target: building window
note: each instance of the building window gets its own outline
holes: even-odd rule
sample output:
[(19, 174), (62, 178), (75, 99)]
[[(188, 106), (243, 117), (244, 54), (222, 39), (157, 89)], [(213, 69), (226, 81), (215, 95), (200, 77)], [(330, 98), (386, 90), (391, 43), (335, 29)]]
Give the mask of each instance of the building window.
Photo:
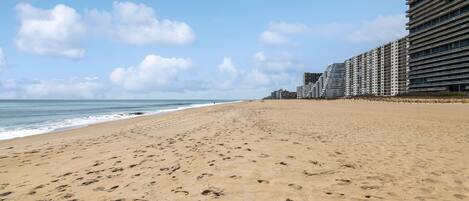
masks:
[[(414, 28), (410, 29), (410, 33), (412, 34), (416, 32), (422, 31), (436, 26), (442, 23), (452, 19), (455, 17), (460, 16), (468, 12), (469, 12), (469, 5), (468, 5), (461, 8), (448, 13), (444, 15), (427, 22), (418, 26)], [(412, 20), (412, 19), (413, 18), (409, 19)]]
[(462, 48), (468, 46), (469, 46), (469, 39), (463, 39), (465, 40), (456, 41), (452, 43), (442, 45), (429, 49), (420, 51), (416, 53), (411, 54), (410, 57), (410, 58), (414, 59), (431, 55), (436, 54), (443, 52), (449, 51), (455, 49)]

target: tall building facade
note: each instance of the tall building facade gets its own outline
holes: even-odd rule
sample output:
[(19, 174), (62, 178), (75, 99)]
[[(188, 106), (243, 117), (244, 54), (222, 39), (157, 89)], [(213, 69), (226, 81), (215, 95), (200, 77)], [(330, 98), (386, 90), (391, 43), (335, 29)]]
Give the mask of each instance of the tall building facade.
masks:
[(408, 91), (407, 75), (409, 70), (408, 59), (408, 38), (405, 37), (349, 59), (345, 61), (345, 84), (344, 93), (346, 97), (367, 95), (384, 96), (393, 96), (404, 93)]
[(409, 32), (409, 57), (410, 55), (409, 64), (410, 69), (409, 76), (409, 82), (410, 92), (454, 91), (469, 91), (469, 1), (465, 0), (406, 0), (409, 7), (407, 14), (409, 18), (408, 28)]
[(329, 98), (327, 99), (335, 98), (339, 98), (344, 96), (345, 90), (345, 63), (335, 63), (328, 66), (325, 72), (321, 74), (319, 72), (319, 76), (314, 83), (310, 81), (308, 84), (297, 87), (297, 94), (301, 94), (297, 96), (299, 99), (304, 98)]
[(322, 87), (320, 91), (319, 97), (328, 98), (328, 99), (335, 98), (339, 98), (344, 96), (345, 90), (345, 64), (343, 63), (335, 63), (333, 64), (328, 66), (325, 72), (323, 73), (322, 78), (323, 83)]

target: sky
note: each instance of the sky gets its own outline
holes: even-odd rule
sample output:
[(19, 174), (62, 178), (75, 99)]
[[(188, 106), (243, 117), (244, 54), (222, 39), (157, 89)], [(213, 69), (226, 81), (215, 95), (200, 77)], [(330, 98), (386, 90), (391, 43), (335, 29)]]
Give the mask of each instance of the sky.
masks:
[(324, 1), (302, 0), (277, 1), (267, 0), (203, 0), (193, 1), (175, 0), (109, 1), (105, 0), (95, 1), (83, 0), (79, 1), (35, 0), (24, 1), (0, 0), (0, 99), (256, 99), (269, 95), (272, 90), (281, 89), (295, 90), (301, 82), (302, 72), (322, 72), (330, 64), (339, 62), (406, 35), (405, 0), (332, 0)]

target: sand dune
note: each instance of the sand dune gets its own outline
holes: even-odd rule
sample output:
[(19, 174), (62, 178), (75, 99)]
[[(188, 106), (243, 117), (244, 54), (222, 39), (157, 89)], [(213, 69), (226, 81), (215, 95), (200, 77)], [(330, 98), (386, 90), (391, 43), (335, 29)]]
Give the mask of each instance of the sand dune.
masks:
[(0, 142), (0, 200), (284, 200), (469, 200), (469, 104), (410, 104), (339, 100), (335, 101), (283, 101), (249, 102), (186, 110), (165, 115), (144, 117), (95, 125), (74, 130)]

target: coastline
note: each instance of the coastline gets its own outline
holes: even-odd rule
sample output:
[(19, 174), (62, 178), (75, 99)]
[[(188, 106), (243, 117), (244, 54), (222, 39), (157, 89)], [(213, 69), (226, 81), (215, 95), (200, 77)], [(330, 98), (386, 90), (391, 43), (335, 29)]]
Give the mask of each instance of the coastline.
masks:
[(15, 139), (38, 135), (42, 135), (50, 133), (54, 133), (77, 129), (86, 127), (92, 125), (110, 122), (114, 121), (118, 121), (135, 118), (147, 116), (167, 114), (168, 113), (180, 111), (197, 108), (207, 107), (224, 104), (229, 104), (242, 102), (242, 100), (237, 101), (221, 102), (216, 103), (194, 104), (186, 106), (176, 107), (178, 108), (161, 109), (156, 111), (134, 112), (130, 112), (126, 114), (121, 113), (117, 113), (110, 115), (104, 115), (107, 116), (118, 116), (118, 118), (114, 117), (114, 118), (101, 119), (86, 123), (80, 123), (75, 125), (59, 127), (52, 130), (41, 132), (25, 134), (17, 134), (13, 137), (5, 138), (0, 138), (0, 141)]
[(190, 109), (159, 115), (146, 116), (97, 124), (71, 130), (0, 141), (0, 199), (13, 200), (36, 200), (41, 199), (64, 200), (218, 200), (365, 200), (372, 199), (409, 200), (432, 197), (437, 200), (463, 200), (468, 198), (469, 170), (466, 166), (469, 161), (469, 143), (466, 132), (469, 126), (469, 108), (463, 104), (401, 104), (353, 100), (317, 101), (292, 100), (288, 101), (257, 101)]

